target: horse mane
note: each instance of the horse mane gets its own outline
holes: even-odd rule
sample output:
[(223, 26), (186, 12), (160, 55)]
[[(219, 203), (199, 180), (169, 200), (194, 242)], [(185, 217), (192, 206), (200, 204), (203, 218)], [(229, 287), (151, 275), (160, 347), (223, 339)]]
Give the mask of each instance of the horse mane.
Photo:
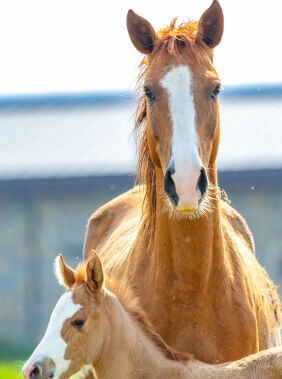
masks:
[(128, 289), (124, 290), (118, 289), (118, 286), (113, 285), (113, 281), (107, 279), (107, 283), (106, 287), (117, 296), (119, 300), (122, 305), (130, 315), (134, 321), (138, 324), (141, 329), (146, 335), (161, 351), (165, 356), (167, 358), (174, 361), (189, 361), (194, 360), (193, 354), (177, 351), (170, 347), (164, 340), (154, 329), (146, 314), (141, 307), (138, 299), (131, 290)]
[(177, 18), (174, 18), (169, 26), (161, 29), (156, 33), (158, 37), (154, 51), (151, 58), (145, 55), (139, 66), (140, 71), (137, 80), (136, 90), (137, 106), (134, 116), (134, 132), (138, 146), (138, 156), (136, 178), (136, 183), (138, 182), (144, 192), (142, 211), (143, 229), (144, 233), (151, 235), (150, 231), (154, 230), (156, 211), (156, 200), (157, 196), (156, 189), (156, 169), (150, 155), (146, 129), (146, 100), (143, 89), (145, 79), (150, 67), (150, 60), (154, 58), (154, 54), (160, 52), (178, 56), (180, 57), (183, 47), (187, 48), (199, 63), (201, 56), (195, 48), (195, 45), (200, 46), (206, 51), (210, 51), (201, 39), (196, 39), (198, 31), (198, 21), (188, 20), (185, 24), (184, 22), (177, 26), (176, 25)]

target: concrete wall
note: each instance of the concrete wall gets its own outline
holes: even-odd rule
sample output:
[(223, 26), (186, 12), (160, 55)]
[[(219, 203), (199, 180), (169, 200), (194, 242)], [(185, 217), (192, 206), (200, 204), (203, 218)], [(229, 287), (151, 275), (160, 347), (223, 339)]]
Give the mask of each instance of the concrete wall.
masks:
[(10, 341), (14, 343), (32, 345), (39, 339), (46, 327), (51, 311), (63, 289), (57, 284), (53, 274), (53, 260), (60, 251), (74, 268), (82, 256), (82, 249), (87, 220), (91, 212), (132, 185), (132, 180), (128, 177), (121, 179), (112, 177), (106, 180), (74, 181), (39, 181), (4, 183), (0, 184), (0, 329), (0, 340)]
[[(219, 184), (226, 190), (232, 206), (246, 219), (250, 228), (253, 233), (255, 242), (257, 259), (266, 269), (269, 275), (274, 281), (276, 285), (282, 286), (282, 170), (262, 170), (260, 171), (233, 172), (219, 173)], [(278, 288), (281, 297), (282, 295), (282, 288)]]

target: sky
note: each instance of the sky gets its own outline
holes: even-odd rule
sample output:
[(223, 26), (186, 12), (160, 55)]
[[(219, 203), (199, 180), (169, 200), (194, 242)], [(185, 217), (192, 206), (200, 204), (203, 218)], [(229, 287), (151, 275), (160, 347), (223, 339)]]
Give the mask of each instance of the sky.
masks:
[[(136, 12), (149, 20), (156, 29), (167, 25), (177, 15), (180, 21), (190, 18), (198, 19), (211, 3), (211, 0), (180, 0), (176, 1), (142, 0), (103, 1), (87, 0), (0, 0), (0, 95), (50, 93), (132, 89), (138, 72), (137, 68), (141, 56), (130, 43), (126, 28), (126, 16), (128, 9), (132, 8)], [(223, 86), (230, 84), (282, 82), (282, 0), (220, 0), (225, 18), (225, 29), (222, 42), (215, 50), (215, 66), (220, 76)]]

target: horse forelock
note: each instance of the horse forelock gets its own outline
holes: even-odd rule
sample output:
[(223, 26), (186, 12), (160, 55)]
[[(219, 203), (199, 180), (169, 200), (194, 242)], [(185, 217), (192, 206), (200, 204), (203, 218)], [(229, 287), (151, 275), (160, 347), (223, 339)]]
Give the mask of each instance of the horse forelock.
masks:
[(80, 262), (77, 266), (77, 267), (74, 273), (75, 277), (75, 285), (78, 285), (86, 282), (87, 278), (86, 269), (86, 262)]

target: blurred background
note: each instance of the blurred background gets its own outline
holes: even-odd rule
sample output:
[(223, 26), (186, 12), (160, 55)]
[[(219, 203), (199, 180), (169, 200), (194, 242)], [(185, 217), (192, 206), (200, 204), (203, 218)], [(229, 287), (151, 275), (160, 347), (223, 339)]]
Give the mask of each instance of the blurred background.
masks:
[[(74, 265), (80, 260), (87, 219), (94, 210), (133, 185), (136, 159), (136, 145), (131, 135), (135, 105), (133, 91), (140, 55), (131, 44), (126, 29), (125, 20), (128, 8), (132, 8), (152, 23), (156, 29), (168, 24), (177, 15), (182, 22), (187, 16), (197, 20), (212, 1), (196, 0), (171, 2), (126, 0), (105, 2), (64, 0), (10, 0), (0, 2), (0, 290), (0, 360), (24, 357), (38, 342), (46, 328), (50, 313), (63, 289), (58, 286), (53, 274), (53, 262), (56, 255), (62, 251), (69, 264)], [(224, 89), (220, 97), (221, 131), (221, 144), (218, 158), (219, 184), (227, 193), (232, 205), (245, 217), (254, 234), (257, 258), (278, 286), (282, 281), (282, 63), (281, 42), (282, 30), (280, 2), (273, 0), (263, 1), (221, 0), (225, 18), (225, 32), (221, 45), (215, 49), (215, 66), (220, 76)]]

